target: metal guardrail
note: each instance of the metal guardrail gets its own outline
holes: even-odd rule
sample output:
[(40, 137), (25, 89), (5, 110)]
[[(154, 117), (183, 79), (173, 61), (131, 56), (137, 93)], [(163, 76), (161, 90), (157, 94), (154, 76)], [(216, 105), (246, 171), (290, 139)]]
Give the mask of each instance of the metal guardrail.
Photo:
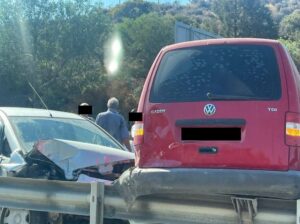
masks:
[[(204, 195), (200, 197), (182, 197), (179, 195), (167, 195), (145, 196), (137, 198), (133, 204), (128, 205), (115, 189), (111, 186), (105, 186), (101, 183), (81, 183), (62, 181), (56, 181), (29, 179), (5, 177), (0, 177), (0, 207), (34, 210), (90, 216), (90, 224), (101, 224), (103, 221), (103, 217), (132, 220), (136, 222), (151, 223), (216, 223), (220, 224), (224, 223), (248, 223), (238, 221), (238, 216), (234, 209), (231, 196), (221, 195)], [(283, 224), (300, 224), (299, 215), (296, 222), (297, 205), (296, 201), (288, 200), (262, 199), (258, 199), (258, 211), (254, 218), (253, 223), (258, 224), (262, 223)]]
[[(204, 196), (200, 199), (194, 198), (184, 200), (173, 198), (166, 198), (158, 196), (144, 197), (138, 198), (135, 202), (129, 209), (124, 202), (117, 197), (107, 196), (105, 193), (105, 200), (104, 204), (105, 210), (109, 205), (115, 212), (105, 212), (105, 217), (129, 219), (130, 220), (139, 221), (143, 223), (161, 223), (196, 224), (214, 224), (251, 223), (250, 221), (246, 223), (244, 218), (243, 222), (238, 221), (238, 216), (233, 207), (230, 201), (231, 197), (217, 198), (210, 196)], [(296, 202), (275, 200), (267, 200), (260, 200), (261, 205), (258, 209), (258, 212), (253, 221), (254, 224), (265, 224), (269, 223), (276, 224), (296, 224)]]
[(103, 183), (80, 183), (64, 181), (55, 181), (19, 178), (7, 177), (0, 177), (0, 207), (14, 208), (19, 209), (25, 209), (37, 211), (43, 211), (79, 215), (90, 216), (90, 224), (98, 224), (102, 223), (101, 216), (103, 220), (103, 205), (104, 187)]
[(70, 182), (29, 179), (5, 177), (0, 177), (0, 207), (16, 208), (33, 210), (55, 212), (83, 215), (89, 215), (90, 211), (91, 189), (91, 184)]

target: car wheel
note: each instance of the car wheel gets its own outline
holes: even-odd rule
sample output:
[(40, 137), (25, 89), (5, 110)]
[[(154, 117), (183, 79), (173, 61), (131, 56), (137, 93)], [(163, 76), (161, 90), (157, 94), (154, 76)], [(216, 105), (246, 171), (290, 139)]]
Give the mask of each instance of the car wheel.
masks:
[(1, 212), (0, 219), (0, 224), (41, 224), (43, 223), (47, 224), (48, 217), (47, 213), (43, 212), (32, 211), (21, 209), (15, 209), (3, 208)]

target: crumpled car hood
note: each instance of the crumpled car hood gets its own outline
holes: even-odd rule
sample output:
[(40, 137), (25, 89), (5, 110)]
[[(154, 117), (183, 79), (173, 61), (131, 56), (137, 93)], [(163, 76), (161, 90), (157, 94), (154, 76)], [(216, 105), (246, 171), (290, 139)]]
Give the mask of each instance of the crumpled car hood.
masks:
[(134, 159), (134, 153), (129, 152), (118, 149), (108, 147), (99, 145), (66, 140), (56, 139), (50, 140), (42, 140), (37, 142), (34, 147), (34, 150), (37, 150), (53, 162), (59, 167), (65, 171), (65, 175), (67, 179), (73, 179), (73, 171), (83, 168), (91, 167), (96, 166), (100, 168), (110, 167), (114, 164), (131, 161), (135, 160)]

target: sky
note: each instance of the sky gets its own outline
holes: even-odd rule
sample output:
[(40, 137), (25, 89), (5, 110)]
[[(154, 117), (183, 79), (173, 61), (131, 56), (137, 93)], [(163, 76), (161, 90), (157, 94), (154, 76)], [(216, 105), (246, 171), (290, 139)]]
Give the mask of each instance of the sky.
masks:
[[(104, 7), (112, 7), (116, 5), (117, 4), (119, 4), (124, 2), (127, 0), (99, 0), (103, 3)], [(148, 0), (146, 0), (150, 2), (163, 3), (172, 3), (176, 1), (176, 0)], [(189, 2), (189, 0), (177, 0), (180, 4), (185, 4)]]

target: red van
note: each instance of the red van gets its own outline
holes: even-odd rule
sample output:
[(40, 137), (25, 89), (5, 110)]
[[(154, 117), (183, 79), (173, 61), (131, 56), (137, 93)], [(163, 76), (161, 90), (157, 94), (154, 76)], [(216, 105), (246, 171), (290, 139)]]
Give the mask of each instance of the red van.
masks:
[(136, 165), (140, 168), (207, 168), (280, 171), (300, 170), (300, 81), (297, 69), (285, 47), (279, 42), (274, 40), (258, 39), (249, 38), (241, 39), (220, 39), (204, 40), (181, 43), (168, 46), (162, 49), (155, 60), (146, 79), (138, 107), (138, 112), (142, 112), (144, 121), (134, 123), (134, 142), (136, 150)]

